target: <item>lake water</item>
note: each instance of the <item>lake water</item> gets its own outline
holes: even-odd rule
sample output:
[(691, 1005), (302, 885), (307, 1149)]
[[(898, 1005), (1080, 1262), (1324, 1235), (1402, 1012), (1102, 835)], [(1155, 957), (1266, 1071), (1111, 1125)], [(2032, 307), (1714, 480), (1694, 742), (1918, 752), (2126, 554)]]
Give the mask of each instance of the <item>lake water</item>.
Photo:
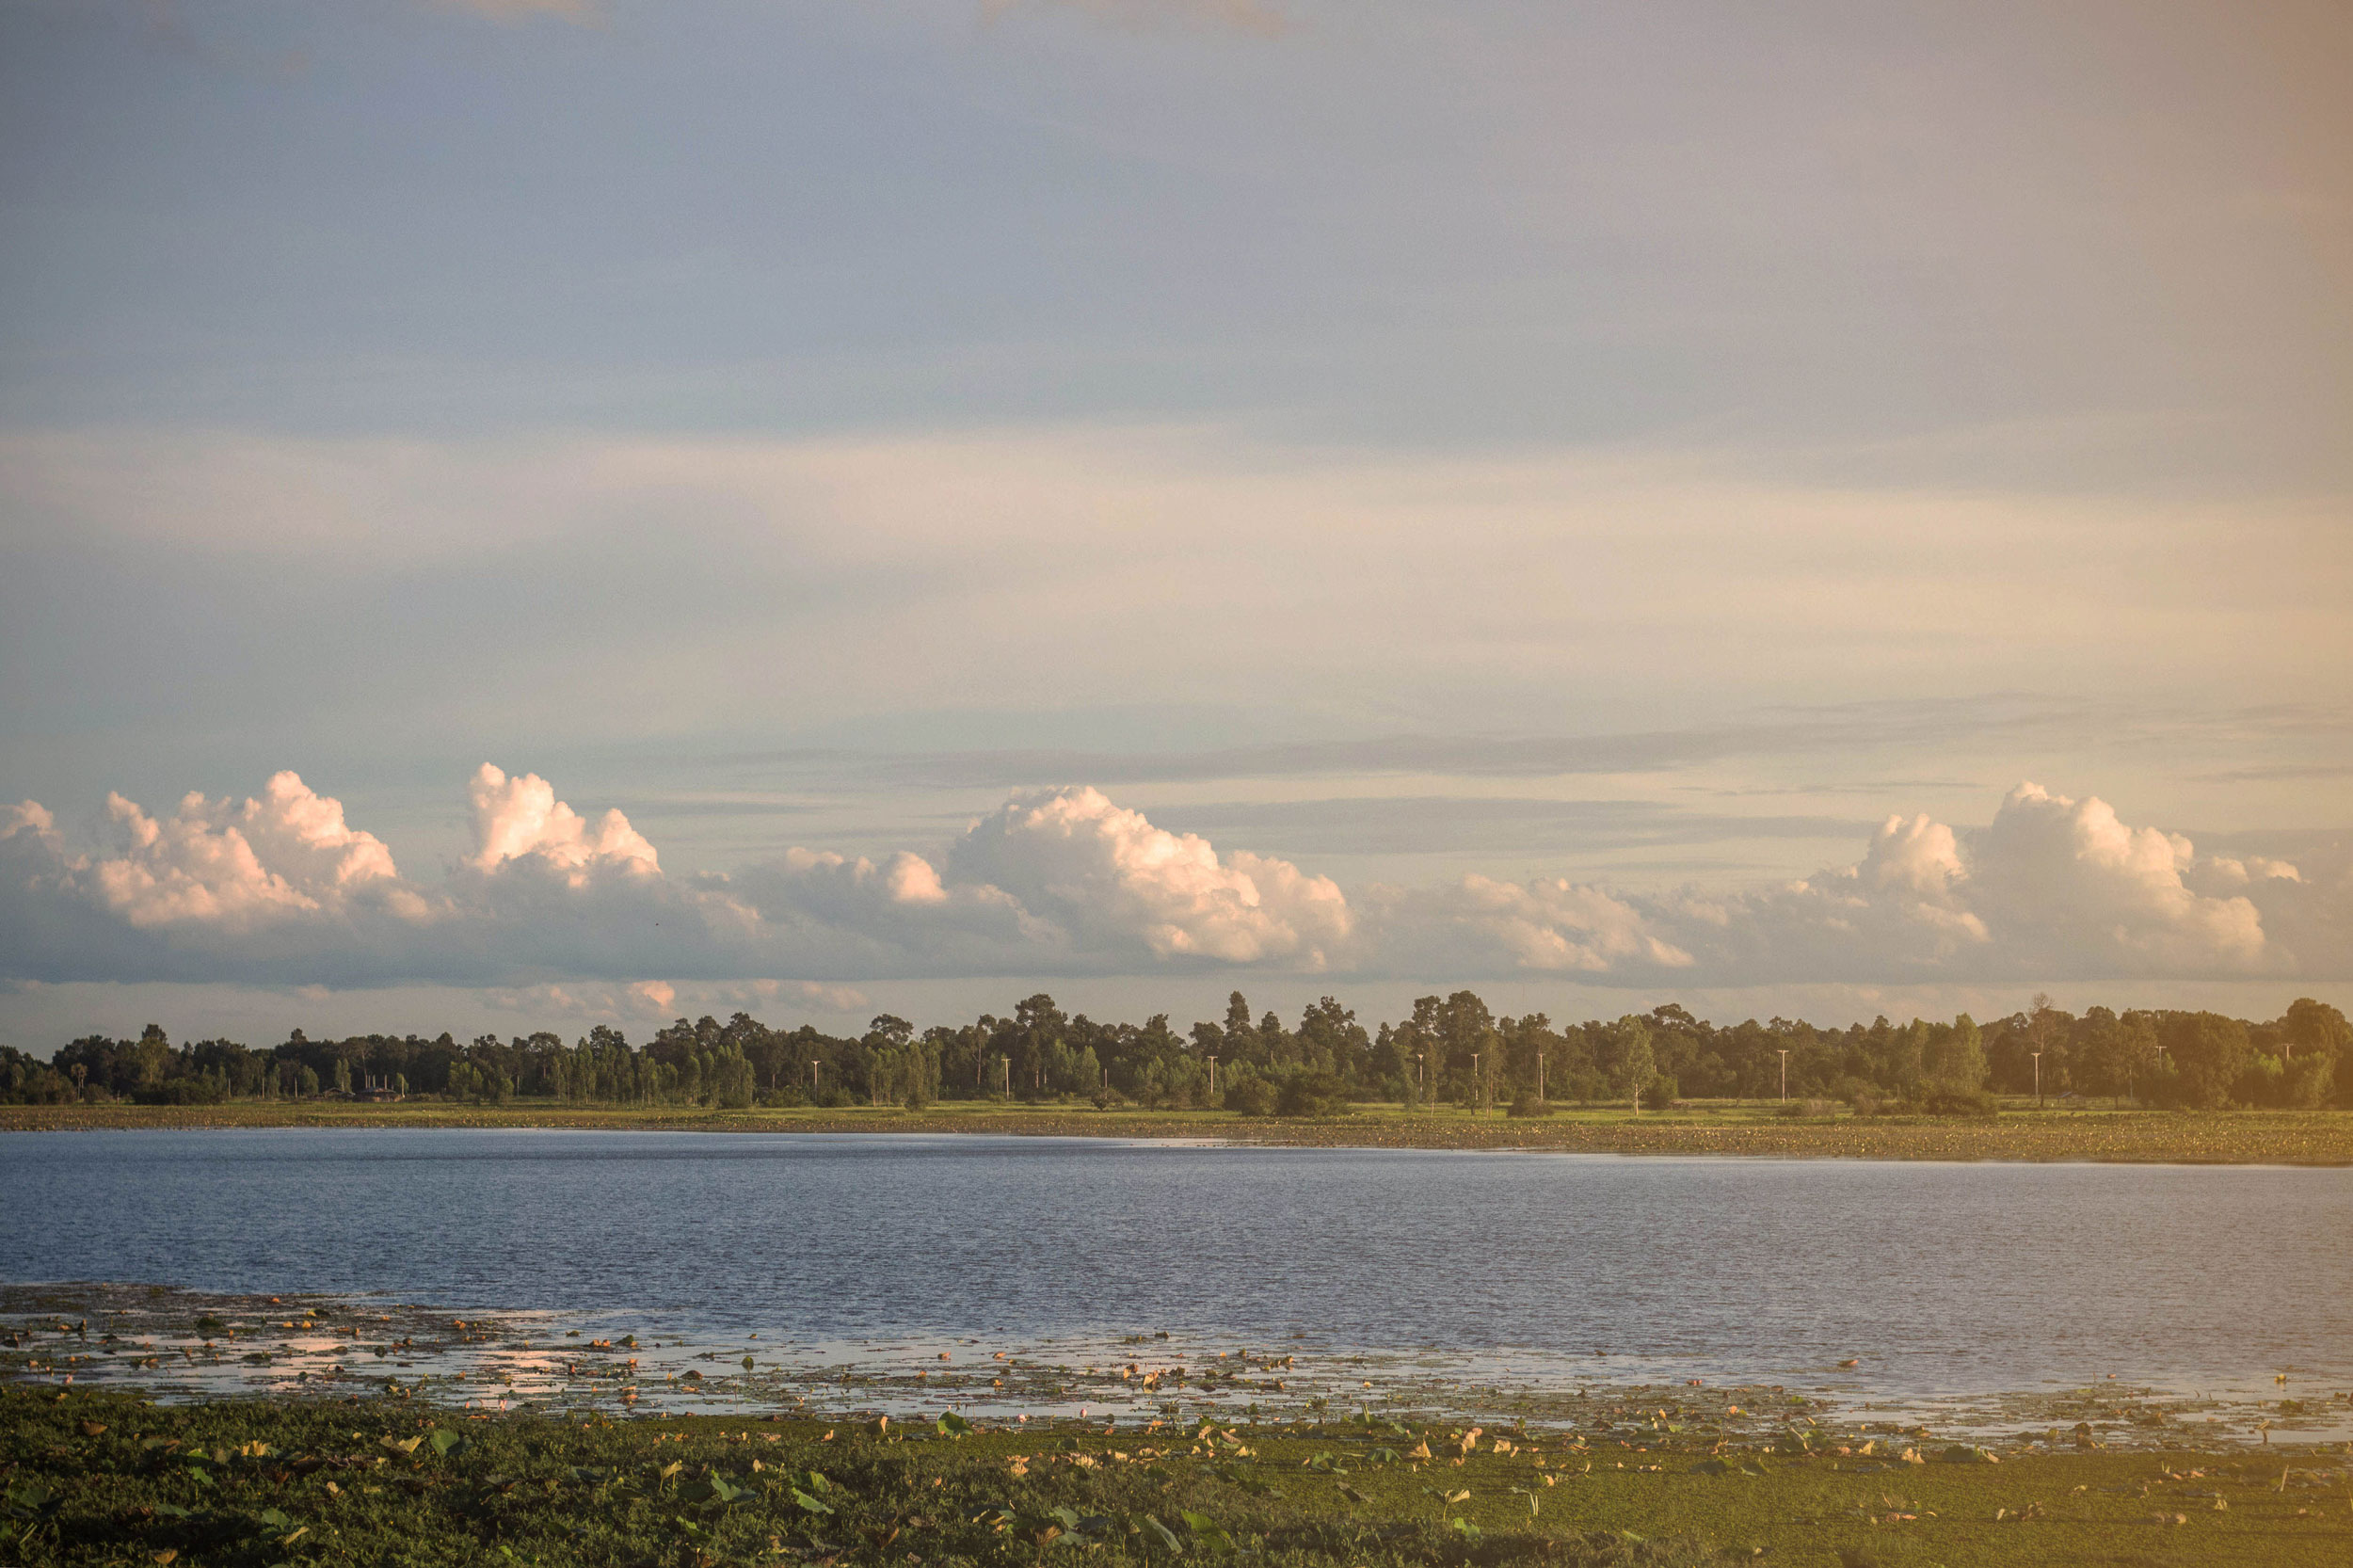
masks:
[[(0, 1279), (137, 1281), (232, 1293), (343, 1292), (460, 1311), (538, 1314), (541, 1331), (632, 1332), (677, 1350), (753, 1348), (800, 1370), (927, 1366), (942, 1345), (1012, 1346), (1026, 1359), (1108, 1360), (1138, 1334), (1162, 1355), (1286, 1352), (1323, 1368), (1285, 1394), (1449, 1376), (1562, 1384), (1785, 1384), (1851, 1402), (1924, 1405), (2108, 1381), (2169, 1395), (2212, 1394), (2240, 1422), (2282, 1374), (2329, 1399), (2353, 1384), (2353, 1173), (2347, 1170), (1846, 1162), (1275, 1148), (1046, 1139), (479, 1130), (272, 1130), (17, 1134), (0, 1138)], [(859, 1397), (888, 1404), (888, 1376)]]

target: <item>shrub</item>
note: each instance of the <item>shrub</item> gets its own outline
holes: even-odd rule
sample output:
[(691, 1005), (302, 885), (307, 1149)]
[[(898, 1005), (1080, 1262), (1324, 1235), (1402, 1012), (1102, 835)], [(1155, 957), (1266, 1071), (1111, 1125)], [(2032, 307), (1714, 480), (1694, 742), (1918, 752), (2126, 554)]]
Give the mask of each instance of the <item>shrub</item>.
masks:
[(1224, 1096), (1225, 1109), (1252, 1116), (1266, 1116), (1274, 1112), (1277, 1096), (1274, 1087), (1264, 1079), (1250, 1077), (1239, 1080), (1225, 1090)]
[(1553, 1115), (1556, 1108), (1550, 1101), (1537, 1099), (1532, 1092), (1523, 1089), (1507, 1109), (1507, 1115), (1511, 1117), (1542, 1117)]
[(1984, 1090), (1967, 1090), (1948, 1087), (1930, 1091), (1925, 1097), (1923, 1110), (1927, 1115), (1992, 1118), (1999, 1112), (1993, 1094)]
[(1348, 1114), (1352, 1110), (1343, 1082), (1335, 1075), (1320, 1072), (1302, 1072), (1293, 1075), (1284, 1082), (1274, 1103), (1274, 1114), (1288, 1117), (1314, 1117)]
[(1653, 1110), (1664, 1110), (1672, 1108), (1679, 1094), (1679, 1086), (1675, 1079), (1662, 1074), (1652, 1079), (1643, 1090), (1641, 1097), (1643, 1108)]

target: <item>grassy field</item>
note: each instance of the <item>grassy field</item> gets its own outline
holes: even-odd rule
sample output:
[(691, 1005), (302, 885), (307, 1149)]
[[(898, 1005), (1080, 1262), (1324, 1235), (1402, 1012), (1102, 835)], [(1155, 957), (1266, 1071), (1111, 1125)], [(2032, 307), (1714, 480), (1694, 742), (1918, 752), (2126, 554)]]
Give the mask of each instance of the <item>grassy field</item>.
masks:
[(1242, 1559), (1282, 1564), (1690, 1564), (1742, 1560), (1846, 1568), (1941, 1564), (2339, 1565), (2353, 1559), (2353, 1505), (2341, 1453), (2030, 1451), (1999, 1456), (1891, 1439), (1809, 1453), (1795, 1433), (1771, 1446), (1737, 1446), (1641, 1428), (1580, 1436), (1346, 1423), (1327, 1427), (1000, 1430), (963, 1433), (734, 1416), (576, 1422), (528, 1416), (468, 1416), (392, 1400), (154, 1406), (132, 1396), (0, 1390), (6, 1491), (0, 1560), (27, 1564), (569, 1564), (1177, 1562)]
[(1348, 1116), (1317, 1120), (1254, 1119), (1225, 1112), (1176, 1112), (948, 1102), (917, 1113), (895, 1108), (712, 1110), (691, 1107), (568, 1106), (526, 1100), (495, 1107), (425, 1100), (375, 1105), (324, 1100), (236, 1102), (214, 1107), (70, 1106), (0, 1107), (0, 1131), (105, 1128), (266, 1127), (440, 1127), (621, 1128), (750, 1132), (986, 1132), (1025, 1135), (1215, 1139), (1289, 1145), (1545, 1150), (1596, 1153), (1704, 1154), (1905, 1160), (2353, 1165), (2353, 1111), (2188, 1112), (2010, 1105), (1994, 1120), (1784, 1115), (1779, 1106), (1699, 1102), (1635, 1117), (1623, 1108), (1563, 1111), (1550, 1118), (1509, 1119), (1501, 1112), (1366, 1106)]

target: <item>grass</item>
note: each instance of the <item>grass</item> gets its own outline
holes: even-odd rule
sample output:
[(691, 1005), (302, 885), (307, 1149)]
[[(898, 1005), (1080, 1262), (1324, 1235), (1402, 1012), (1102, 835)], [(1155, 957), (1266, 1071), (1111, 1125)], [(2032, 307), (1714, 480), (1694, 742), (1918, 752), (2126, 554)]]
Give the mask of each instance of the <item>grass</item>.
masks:
[(950, 1101), (917, 1113), (894, 1108), (712, 1110), (698, 1107), (571, 1106), (530, 1100), (489, 1106), (423, 1100), (383, 1105), (322, 1100), (237, 1102), (211, 1107), (72, 1106), (0, 1107), (0, 1131), (107, 1128), (280, 1127), (544, 1128), (797, 1132), (984, 1132), (1034, 1135), (1222, 1139), (1269, 1144), (1918, 1160), (2353, 1165), (2353, 1111), (2183, 1112), (2097, 1108), (2033, 1110), (2030, 1102), (2011, 1102), (1992, 1121), (1916, 1117), (1786, 1116), (1775, 1106), (1699, 1101), (1635, 1118), (1623, 1108), (1569, 1110), (1543, 1119), (1508, 1119), (1499, 1112), (1364, 1106), (1349, 1116), (1314, 1120), (1251, 1118), (1222, 1111), (1174, 1112)]
[(1500, 1434), (1350, 1422), (1324, 1427), (936, 1432), (733, 1416), (575, 1422), (529, 1416), (473, 1417), (394, 1400), (152, 1405), (132, 1395), (0, 1389), (0, 1462), (8, 1465), (0, 1560), (27, 1564), (515, 1563), (558, 1565), (1176, 1563), (1439, 1564), (1680, 1565), (1745, 1560), (1851, 1568), (2049, 1563), (2337, 1565), (2353, 1557), (2353, 1499), (2335, 1454), (2032, 1451), (1991, 1463), (1905, 1462), (1898, 1449), (1783, 1453), (1642, 1435), (1641, 1444), (1550, 1432)]

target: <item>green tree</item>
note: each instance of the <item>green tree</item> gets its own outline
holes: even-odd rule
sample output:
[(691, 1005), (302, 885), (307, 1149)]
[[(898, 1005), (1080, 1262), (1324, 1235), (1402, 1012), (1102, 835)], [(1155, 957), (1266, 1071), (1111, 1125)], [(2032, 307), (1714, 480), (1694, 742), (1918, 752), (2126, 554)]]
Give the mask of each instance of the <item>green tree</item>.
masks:
[[(2303, 997), (2292, 1002), (2278, 1025), (2284, 1044), (2302, 1069), (2293, 1093), (2296, 1104), (2310, 1103), (2316, 1096), (2324, 1099), (2332, 1089), (2340, 1104), (2353, 1106), (2353, 1027), (2338, 1008)], [(2302, 1067), (2307, 1059), (2320, 1064), (2314, 1067)]]
[(1926, 1076), (1931, 1086), (1975, 1092), (1984, 1086), (1988, 1069), (1982, 1033), (1971, 1016), (1965, 1013), (1959, 1016), (1952, 1026), (1932, 1028), (1925, 1055)]
[(1223, 1028), (1225, 1053), (1231, 1059), (1239, 1060), (1253, 1054), (1256, 1039), (1252, 1010), (1243, 993), (1237, 990), (1230, 993)]
[(720, 1107), (728, 1109), (745, 1109), (752, 1104), (755, 1086), (755, 1072), (751, 1064), (740, 1048), (731, 1044), (724, 1047), (714, 1061), (712, 1073), (713, 1098)]
[(1298, 1029), (1294, 1036), (1302, 1065), (1309, 1072), (1334, 1075), (1344, 1080), (1355, 1078), (1363, 1069), (1372, 1043), (1353, 1011), (1327, 995), (1304, 1010)]
[(2291, 1054), (2328, 1054), (2340, 1057), (2353, 1050), (2353, 1026), (2338, 1008), (2307, 997), (2293, 1000), (2280, 1021), (2281, 1036), (2292, 1048)]
[(2095, 1006), (2088, 1010), (2080, 1025), (2073, 1052), (2073, 1083), (2088, 1094), (2121, 1096), (2134, 1075), (2134, 1064), (2130, 1058), (2131, 1042), (2125, 1026), (2109, 1008)]
[(173, 1055), (166, 1032), (158, 1025), (150, 1023), (134, 1048), (135, 1083), (138, 1089), (154, 1089), (162, 1084), (171, 1064)]
[(2168, 1103), (2196, 1109), (2219, 1109), (2230, 1104), (2233, 1091), (2248, 1068), (2253, 1054), (2249, 1032), (2245, 1022), (2210, 1012), (2166, 1015), (2157, 1031), (2169, 1063), (2163, 1090)]
[(1641, 1098), (1658, 1073), (1648, 1023), (1639, 1016), (1627, 1015), (1611, 1026), (1609, 1043), (1611, 1077), (1619, 1095), (1632, 1102), (1635, 1112), (1639, 1115)]

